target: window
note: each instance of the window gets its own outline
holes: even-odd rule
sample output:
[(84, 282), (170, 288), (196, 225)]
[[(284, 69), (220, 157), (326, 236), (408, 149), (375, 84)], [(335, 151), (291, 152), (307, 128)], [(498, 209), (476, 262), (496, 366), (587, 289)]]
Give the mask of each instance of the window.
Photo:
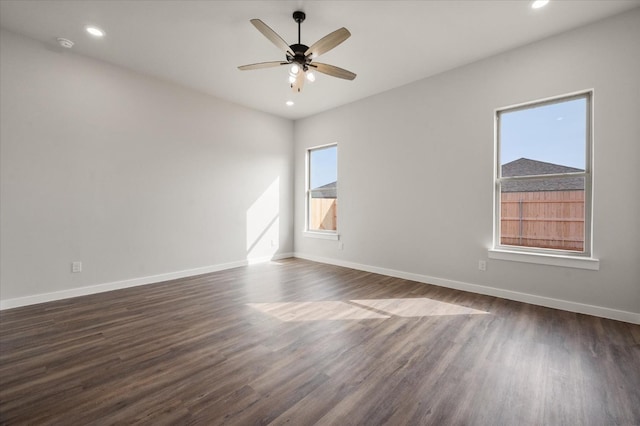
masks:
[(306, 208), (307, 214), (307, 231), (337, 235), (337, 145), (330, 145), (307, 150), (307, 204)]
[(497, 149), (496, 192), (494, 249), (566, 256), (591, 256), (591, 250), (591, 92), (523, 105), (497, 111)]

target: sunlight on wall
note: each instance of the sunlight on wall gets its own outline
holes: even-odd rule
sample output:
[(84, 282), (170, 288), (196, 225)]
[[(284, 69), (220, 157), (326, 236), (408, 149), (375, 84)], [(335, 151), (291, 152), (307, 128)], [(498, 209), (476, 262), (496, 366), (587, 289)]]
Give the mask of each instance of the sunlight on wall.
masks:
[(246, 212), (246, 234), (247, 238), (246, 242), (247, 258), (250, 264), (259, 262), (271, 259), (278, 249), (279, 245), (279, 176), (272, 183), (252, 205)]
[(251, 307), (285, 322), (304, 321), (334, 320), (387, 319), (393, 317), (428, 317), (435, 316), (488, 314), (489, 312), (474, 309), (459, 305), (434, 300), (426, 298), (402, 298), (398, 299), (387, 299), (334, 301), (298, 302), (254, 303), (246, 304)]

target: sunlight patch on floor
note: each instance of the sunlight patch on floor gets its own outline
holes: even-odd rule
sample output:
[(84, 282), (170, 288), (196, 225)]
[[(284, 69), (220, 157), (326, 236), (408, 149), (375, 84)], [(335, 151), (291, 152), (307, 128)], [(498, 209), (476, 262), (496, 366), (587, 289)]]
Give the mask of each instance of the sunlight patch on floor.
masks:
[(359, 307), (340, 301), (319, 301), (317, 302), (293, 302), (271, 303), (249, 303), (247, 305), (272, 316), (282, 321), (307, 321), (330, 320), (348, 320), (371, 319), (385, 319), (390, 317), (374, 311)]
[(467, 315), (488, 314), (489, 312), (474, 309), (459, 305), (434, 300), (427, 298), (398, 298), (394, 299), (373, 299), (342, 301), (290, 302), (258, 303), (250, 303), (246, 305), (286, 322), (291, 321), (347, 320), (376, 319), (387, 319), (393, 317), (423, 317), (453, 315)]
[(485, 314), (489, 312), (474, 309), (459, 305), (439, 301), (427, 298), (394, 298), (391, 299), (352, 300), (353, 303), (371, 308), (391, 315), (403, 317), (418, 317), (431, 316), (454, 315)]

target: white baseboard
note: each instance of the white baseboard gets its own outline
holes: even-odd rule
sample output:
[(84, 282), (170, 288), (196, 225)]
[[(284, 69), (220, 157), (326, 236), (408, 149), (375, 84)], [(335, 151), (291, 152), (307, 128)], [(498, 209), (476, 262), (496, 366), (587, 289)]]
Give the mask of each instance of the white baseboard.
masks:
[(435, 277), (367, 265), (346, 261), (315, 256), (296, 252), (294, 257), (322, 263), (334, 265), (408, 280), (486, 295), (552, 308), (637, 324), (640, 324), (640, 314), (603, 307), (524, 293)]
[(294, 257), (398, 278), (486, 295), (568, 311), (622, 321), (636, 324), (640, 324), (640, 313), (636, 313), (557, 299), (474, 284), (373, 266), (301, 253), (281, 253), (270, 257), (245, 260), (150, 276), (94, 285), (4, 300), (0, 300), (0, 310), (13, 308), (103, 292), (194, 276), (253, 264)]
[(161, 274), (118, 281), (82, 287), (28, 296), (3, 300), (0, 301), (0, 310), (13, 308), (92, 294), (132, 287), (162, 282), (170, 280), (200, 275), (253, 264), (293, 257), (293, 253), (283, 253), (267, 257), (250, 259), (227, 263)]

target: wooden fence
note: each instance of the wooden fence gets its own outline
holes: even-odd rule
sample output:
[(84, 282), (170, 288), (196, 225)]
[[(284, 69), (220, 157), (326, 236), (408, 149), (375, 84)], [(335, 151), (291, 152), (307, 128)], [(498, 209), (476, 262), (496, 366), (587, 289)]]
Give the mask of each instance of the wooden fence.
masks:
[(337, 200), (334, 198), (312, 198), (309, 208), (310, 208), (309, 217), (309, 229), (314, 230), (337, 230)]
[(580, 251), (584, 251), (584, 191), (580, 190), (568, 191), (507, 192), (501, 193), (501, 244), (510, 245)]
[[(584, 191), (580, 190), (567, 191), (504, 192), (501, 196), (501, 244), (509, 245), (579, 251), (584, 251)], [(337, 200), (332, 198), (312, 198), (310, 205), (310, 230), (337, 230)]]

